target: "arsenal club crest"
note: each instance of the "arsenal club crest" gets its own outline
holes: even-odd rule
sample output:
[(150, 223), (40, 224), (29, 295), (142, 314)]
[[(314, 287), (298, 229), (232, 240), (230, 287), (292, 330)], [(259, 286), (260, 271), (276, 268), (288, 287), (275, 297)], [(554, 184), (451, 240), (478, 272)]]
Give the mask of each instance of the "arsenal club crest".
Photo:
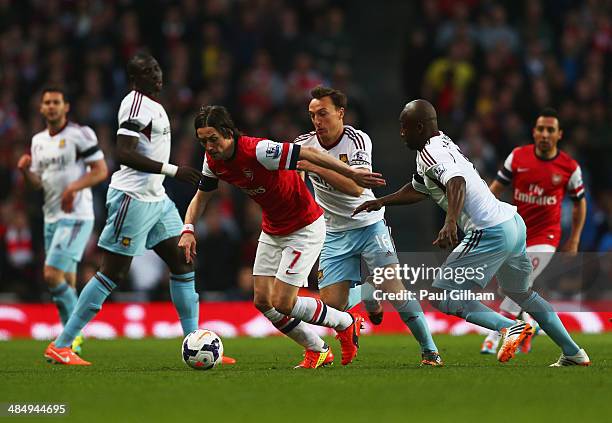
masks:
[(553, 185), (557, 185), (561, 183), (562, 181), (562, 175), (558, 174), (553, 174), (552, 177), (552, 181)]

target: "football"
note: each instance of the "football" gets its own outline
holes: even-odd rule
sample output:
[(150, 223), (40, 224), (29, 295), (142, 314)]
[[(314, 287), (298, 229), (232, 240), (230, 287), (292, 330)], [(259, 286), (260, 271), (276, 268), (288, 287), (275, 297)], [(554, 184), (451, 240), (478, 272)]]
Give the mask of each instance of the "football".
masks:
[(190, 367), (197, 370), (209, 370), (221, 363), (223, 352), (223, 345), (219, 336), (210, 330), (202, 329), (197, 329), (187, 335), (183, 341), (181, 350), (183, 361)]

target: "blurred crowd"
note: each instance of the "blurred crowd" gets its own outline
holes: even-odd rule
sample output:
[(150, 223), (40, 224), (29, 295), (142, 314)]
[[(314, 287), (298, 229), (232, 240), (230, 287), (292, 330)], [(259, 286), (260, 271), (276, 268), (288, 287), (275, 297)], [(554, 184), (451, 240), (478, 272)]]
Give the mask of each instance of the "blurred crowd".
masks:
[[(126, 60), (139, 50), (147, 49), (158, 59), (164, 71), (164, 89), (160, 99), (171, 120), (173, 145), (171, 162), (201, 167), (202, 149), (194, 140), (192, 118), (203, 104), (223, 104), (230, 109), (239, 127), (247, 134), (288, 141), (311, 128), (307, 110), (310, 89), (322, 83), (347, 92), (350, 105), (345, 122), (367, 129), (360, 87), (369, 81), (356, 81), (351, 71), (359, 53), (346, 26), (348, 1), (318, 0), (162, 0), (155, 2), (128, 0), (37, 0), (23, 1), (0, 0), (0, 282), (3, 298), (35, 301), (46, 298), (42, 275), (43, 260), (41, 193), (28, 191), (15, 165), (18, 157), (29, 149), (31, 136), (45, 127), (38, 111), (41, 89), (48, 84), (67, 87), (71, 107), (69, 118), (94, 129), (111, 171), (117, 168), (113, 153), (118, 105), (129, 89), (125, 71)], [(483, 174), (491, 177), (511, 147), (529, 142), (531, 126), (539, 108), (557, 106), (565, 133), (561, 146), (581, 163), (588, 185), (589, 214), (582, 249), (592, 251), (612, 250), (612, 200), (610, 169), (605, 166), (610, 153), (612, 31), (609, 1), (523, 1), (509, 2), (432, 0), (419, 2), (406, 40), (401, 73), (406, 98), (424, 97), (433, 101), (439, 111), (442, 128), (458, 141)], [(262, 219), (258, 205), (224, 184), (198, 227), (197, 288), (209, 298), (246, 299), (251, 295), (251, 269)], [(167, 270), (152, 253), (134, 260), (130, 286), (113, 295), (131, 299), (167, 300)], [(79, 281), (87, 280), (99, 263), (96, 241), (105, 217), (106, 184), (94, 188), (96, 227), (80, 269)], [(168, 178), (165, 187), (183, 215), (195, 190)]]
[[(195, 0), (147, 2), (143, 1), (14, 1), (0, 0), (0, 233), (1, 243), (0, 268), (1, 290), (27, 300), (38, 300), (45, 289), (41, 281), (43, 256), (41, 193), (27, 191), (15, 166), (17, 158), (29, 149), (31, 136), (45, 127), (39, 113), (40, 91), (46, 85), (67, 87), (71, 107), (69, 118), (94, 129), (111, 170), (117, 168), (113, 153), (118, 105), (129, 89), (124, 67), (127, 60), (142, 48), (150, 51), (158, 60), (164, 72), (164, 89), (160, 100), (171, 119), (173, 145), (171, 162), (201, 167), (202, 151), (194, 138), (193, 117), (202, 104), (222, 104), (230, 109), (238, 125), (245, 133), (289, 141), (311, 129), (307, 109), (310, 90), (320, 84), (330, 84), (351, 94), (350, 60), (353, 52), (345, 27), (345, 5), (340, 1), (315, 0), (296, 2), (279, 0), (261, 1)], [(220, 191), (198, 228), (198, 289), (214, 297), (218, 291), (223, 298), (249, 298), (252, 291), (250, 275), (260, 228), (261, 214), (259, 207), (229, 186), (221, 184)], [(154, 254), (148, 254), (134, 261), (130, 287), (121, 287), (138, 298), (167, 299), (167, 270)], [(81, 267), (79, 281), (87, 280), (99, 262), (95, 244), (105, 217), (104, 200), (107, 186), (94, 187), (96, 227)], [(195, 190), (168, 178), (166, 188), (183, 215)], [(353, 107), (347, 121), (357, 124), (359, 107)]]
[[(472, 0), (422, 0), (419, 5), (405, 38), (402, 71), (405, 98), (427, 97), (437, 108), (441, 128), (456, 141), (486, 179), (491, 180), (500, 165), (514, 147), (532, 142), (531, 133), (538, 112), (546, 107), (558, 109), (563, 137), (559, 146), (580, 163), (587, 187), (588, 216), (581, 243), (582, 251), (612, 251), (612, 170), (609, 165), (612, 155), (612, 4), (610, 0), (536, 0), (499, 2)], [(569, 230), (572, 215), (564, 212), (563, 227)]]

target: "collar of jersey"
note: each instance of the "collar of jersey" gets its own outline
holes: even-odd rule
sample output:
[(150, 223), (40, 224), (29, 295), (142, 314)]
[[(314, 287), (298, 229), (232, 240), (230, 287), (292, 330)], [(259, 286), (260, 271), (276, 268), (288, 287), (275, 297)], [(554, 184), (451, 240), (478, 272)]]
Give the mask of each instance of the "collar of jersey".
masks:
[(430, 144), (431, 140), (433, 140), (433, 139), (441, 136), (444, 135), (442, 131), (438, 130), (439, 134), (428, 139), (426, 143), (424, 145), (422, 149), (418, 150), (417, 151), (421, 152), (426, 146)]
[(160, 104), (158, 100), (154, 97), (136, 89), (133, 90), (133, 91), (142, 95), (148, 98), (154, 102)]
[(323, 145), (320, 140), (318, 135), (316, 135), (317, 140), (320, 146), (327, 150), (330, 150), (339, 144), (343, 137), (345, 133), (345, 129), (343, 126), (343, 130), (342, 132), (335, 142), (328, 146)]
[(561, 150), (557, 147), (557, 153), (551, 158), (543, 158), (538, 156), (536, 150), (535, 143), (533, 146), (533, 152), (535, 157), (539, 160), (547, 162), (548, 161), (552, 161), (556, 159), (560, 154)]
[(64, 125), (56, 132), (52, 132), (50, 128), (48, 128), (49, 135), (52, 137), (59, 134), (60, 133), (68, 126), (69, 122), (69, 121), (67, 118), (66, 121)]

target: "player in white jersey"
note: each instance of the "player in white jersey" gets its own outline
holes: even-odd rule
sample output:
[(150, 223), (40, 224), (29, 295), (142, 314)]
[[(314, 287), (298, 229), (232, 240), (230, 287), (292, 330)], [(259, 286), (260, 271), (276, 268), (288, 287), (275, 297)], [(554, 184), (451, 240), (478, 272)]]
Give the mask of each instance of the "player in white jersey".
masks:
[[(502, 290), (533, 317), (549, 336), (562, 350), (561, 358), (550, 366), (590, 365), (588, 355), (572, 339), (549, 303), (531, 289), (528, 282), (532, 267), (526, 252), (526, 230), (524, 222), (514, 207), (495, 198), (470, 162), (450, 139), (438, 129), (435, 108), (426, 100), (414, 100), (406, 105), (400, 116), (400, 134), (406, 145), (417, 152), (417, 172), (411, 182), (395, 193), (360, 205), (355, 212), (379, 210), (383, 206), (416, 203), (430, 196), (446, 213), (445, 223), (433, 244), (443, 248), (454, 248), (434, 280), (432, 293), (436, 295), (430, 302), (442, 312), (461, 317), (468, 321), (489, 329), (502, 331), (504, 339), (497, 356), (499, 361), (504, 362), (513, 357), (519, 344), (534, 331), (528, 323), (511, 320), (495, 312), (476, 299), (473, 288), (484, 288), (495, 274)], [(465, 233), (464, 239), (458, 244), (457, 223)]]
[[(46, 123), (46, 129), (33, 136), (31, 147), (31, 155), (25, 154), (19, 159), (18, 166), (29, 185), (44, 192), (44, 234), (45, 254), (44, 279), (49, 289), (53, 301), (57, 306), (61, 322), (65, 325), (77, 302), (76, 286), (76, 271), (93, 228), (94, 214), (91, 187), (107, 178), (108, 172), (103, 153), (99, 148), (95, 133), (91, 128), (68, 121), (67, 116), (70, 106), (62, 88), (50, 87), (43, 90), (40, 109)], [(80, 353), (82, 338), (79, 334), (72, 345), (74, 351)]]
[(170, 292), (185, 335), (197, 329), (199, 317), (199, 297), (195, 290), (195, 276), (192, 264), (186, 263), (178, 246), (178, 242), (182, 227), (182, 221), (174, 204), (167, 196), (162, 184), (166, 175), (194, 185), (198, 184), (201, 177), (201, 172), (190, 167), (169, 164), (171, 142), (170, 123), (164, 108), (156, 99), (162, 88), (162, 72), (157, 61), (148, 54), (143, 53), (135, 55), (128, 63), (127, 72), (133, 90), (122, 101), (118, 115), (118, 125), (116, 154), (122, 168), (114, 173), (107, 196), (107, 221), (97, 244), (104, 250), (101, 268), (88, 283), (82, 292), (74, 312), (59, 337), (46, 348), (45, 357), (60, 364), (77, 365), (90, 365), (72, 353), (67, 347), (75, 336), (97, 313), (113, 289), (126, 279), (133, 256), (140, 255), (147, 249), (153, 249), (166, 263), (170, 269)]
[[(360, 187), (352, 180), (332, 171), (303, 160), (298, 163), (299, 170), (307, 171), (314, 188), (316, 201), (325, 210), (326, 236), (319, 262), (318, 283), (322, 301), (332, 307), (342, 310), (351, 308), (362, 300), (361, 259), (365, 263), (371, 275), (376, 268), (395, 267), (399, 263), (390, 231), (384, 220), (384, 208), (371, 213), (352, 216), (355, 208), (365, 201), (376, 199), (372, 190)], [(328, 154), (352, 167), (372, 171), (372, 142), (365, 132), (344, 124), (344, 114), (347, 104), (346, 94), (334, 89), (318, 86), (311, 91), (312, 99), (309, 104), (309, 112), (315, 131), (299, 136), (294, 143), (315, 148)], [(420, 305), (416, 300), (402, 301), (392, 303), (421, 346), (422, 364), (436, 366), (443, 364), (431, 335)], [(382, 306), (371, 297), (374, 289), (370, 283), (364, 283), (363, 296), (373, 324), (379, 324), (382, 317)], [(400, 280), (394, 278), (385, 281), (380, 288), (384, 291), (397, 292), (404, 289)]]

